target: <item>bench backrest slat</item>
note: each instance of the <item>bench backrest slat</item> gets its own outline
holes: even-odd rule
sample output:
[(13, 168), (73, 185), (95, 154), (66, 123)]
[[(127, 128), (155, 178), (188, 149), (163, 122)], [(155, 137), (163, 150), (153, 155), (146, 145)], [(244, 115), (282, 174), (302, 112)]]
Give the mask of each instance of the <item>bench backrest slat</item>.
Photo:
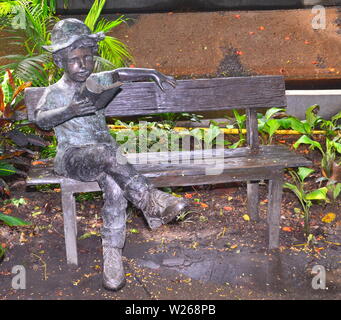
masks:
[[(106, 115), (114, 117), (127, 116), (135, 116), (171, 112), (194, 112), (218, 110), (259, 108), (286, 107), (285, 88), (284, 80), (282, 76), (255, 76), (253, 77), (239, 77), (191, 80), (178, 80), (177, 85), (175, 89), (167, 89), (163, 93), (154, 82), (139, 82), (125, 83), (121, 88), (123, 89), (118, 94), (109, 104), (106, 109)], [(28, 120), (33, 121), (34, 110), (45, 88), (27, 88), (25, 91), (25, 100), (28, 111)]]

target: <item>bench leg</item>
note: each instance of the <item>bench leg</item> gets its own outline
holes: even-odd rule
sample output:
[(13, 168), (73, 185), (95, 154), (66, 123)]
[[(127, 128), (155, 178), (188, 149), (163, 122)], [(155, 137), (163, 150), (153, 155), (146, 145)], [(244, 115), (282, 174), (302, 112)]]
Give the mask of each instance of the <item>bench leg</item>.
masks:
[(67, 263), (70, 264), (78, 265), (77, 246), (77, 228), (76, 219), (75, 200), (74, 196), (72, 192), (62, 191), (62, 207), (64, 219), (64, 225), (65, 243), (66, 249)]
[(259, 218), (258, 210), (259, 208), (259, 183), (254, 181), (248, 181), (247, 184), (247, 209), (251, 219), (258, 222)]
[(279, 248), (279, 243), (280, 221), (280, 217), (282, 197), (283, 183), (283, 174), (281, 171), (278, 175), (278, 178), (269, 181), (269, 193), (268, 214), (268, 218), (267, 218), (269, 230), (269, 249)]

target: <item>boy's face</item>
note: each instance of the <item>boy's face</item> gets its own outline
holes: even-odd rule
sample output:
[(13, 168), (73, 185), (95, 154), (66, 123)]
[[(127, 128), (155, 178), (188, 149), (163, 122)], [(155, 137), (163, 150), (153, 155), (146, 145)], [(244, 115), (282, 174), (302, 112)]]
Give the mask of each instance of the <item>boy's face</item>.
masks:
[(81, 47), (70, 51), (67, 55), (64, 61), (64, 70), (68, 75), (71, 80), (78, 82), (83, 82), (89, 77), (93, 70), (94, 66), (94, 62), (92, 48), (88, 47)]

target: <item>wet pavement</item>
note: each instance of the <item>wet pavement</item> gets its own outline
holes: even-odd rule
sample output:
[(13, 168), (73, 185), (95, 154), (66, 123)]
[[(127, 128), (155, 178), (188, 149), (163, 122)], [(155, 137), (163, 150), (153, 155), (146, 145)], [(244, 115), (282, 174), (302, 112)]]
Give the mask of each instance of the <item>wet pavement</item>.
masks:
[[(159, 271), (165, 270), (174, 271), (191, 278), (205, 283), (218, 284), (234, 289), (238, 288), (247, 291), (251, 295), (269, 297), (288, 299), (334, 299), (341, 298), (341, 287), (340, 250), (331, 253), (328, 259), (317, 260), (309, 254), (302, 252), (293, 253), (276, 250), (269, 252), (265, 250), (257, 250), (246, 248), (232, 252), (224, 249), (220, 250), (213, 247), (203, 247), (195, 249), (189, 249), (179, 244), (174, 244), (166, 249), (156, 243), (134, 244), (127, 243), (124, 253), (128, 258), (136, 259), (139, 266)], [(313, 289), (312, 284), (313, 278), (312, 267), (322, 265), (326, 271), (326, 289)]]

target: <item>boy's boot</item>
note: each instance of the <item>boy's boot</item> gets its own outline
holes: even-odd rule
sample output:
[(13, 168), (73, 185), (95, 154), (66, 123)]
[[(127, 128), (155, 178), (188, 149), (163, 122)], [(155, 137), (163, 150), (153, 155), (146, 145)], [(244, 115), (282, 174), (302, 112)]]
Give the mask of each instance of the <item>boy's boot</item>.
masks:
[(125, 278), (125, 274), (122, 259), (122, 249), (107, 246), (103, 246), (103, 286), (107, 289), (113, 291), (117, 291), (124, 286), (126, 282)]
[(179, 215), (183, 211), (188, 207), (188, 203), (185, 199), (177, 197), (161, 191), (151, 185), (144, 176), (137, 174), (124, 186), (124, 196), (142, 211), (147, 221), (150, 228), (154, 229), (169, 222)]
[(166, 224), (176, 218), (179, 214), (185, 210), (188, 204), (183, 198), (179, 198), (171, 195), (167, 193), (161, 191), (157, 189), (151, 189), (145, 197), (143, 205), (141, 209), (143, 212), (148, 224), (151, 229), (155, 229), (159, 227), (163, 224)]

